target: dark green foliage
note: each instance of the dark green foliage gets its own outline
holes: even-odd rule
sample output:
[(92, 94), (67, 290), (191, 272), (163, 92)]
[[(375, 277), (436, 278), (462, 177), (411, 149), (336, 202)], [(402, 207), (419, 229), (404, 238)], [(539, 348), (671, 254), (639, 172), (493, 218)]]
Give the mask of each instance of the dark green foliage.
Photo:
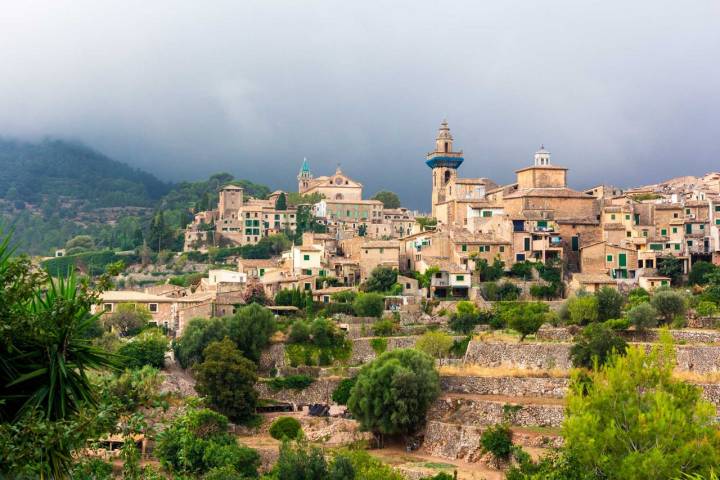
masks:
[(545, 285), (537, 284), (530, 287), (530, 295), (535, 298), (540, 299), (550, 300), (558, 296), (558, 284), (549, 284)]
[(382, 202), (385, 209), (393, 209), (400, 208), (401, 204), (399, 197), (394, 192), (388, 191), (380, 191), (375, 194), (372, 198), (373, 200), (377, 200)]
[(383, 354), (369, 364), (365, 365), (358, 374), (356, 383), (351, 392), (348, 407), (364, 429), (383, 434), (411, 434), (424, 425), (427, 410), (439, 393), (439, 376), (434, 367), (434, 362), (428, 355), (413, 349), (397, 349)]
[(471, 341), (473, 336), (469, 335), (460, 340), (454, 340), (452, 345), (450, 349), (450, 353), (452, 357), (458, 358), (462, 358), (465, 354), (470, 341)]
[(681, 259), (674, 257), (664, 257), (660, 258), (657, 258), (657, 268), (660, 275), (669, 277), (673, 285), (678, 285), (682, 283), (683, 269), (683, 263)]
[(429, 477), (424, 477), (419, 480), (454, 480), (454, 476), (448, 473), (442, 472), (440, 472), (433, 476)]
[(685, 298), (679, 292), (668, 290), (660, 290), (654, 294), (651, 300), (651, 304), (656, 310), (665, 323), (670, 323), (676, 315), (685, 315), (686, 305)]
[(347, 456), (338, 455), (329, 467), (329, 480), (353, 480), (356, 478), (357, 474), (351, 460)]
[(106, 267), (116, 262), (121, 261), (131, 263), (139, 261), (139, 257), (134, 255), (119, 255), (111, 251), (107, 250), (106, 251), (86, 252), (75, 255), (70, 255), (63, 257), (58, 257), (43, 261), (40, 265), (53, 276), (63, 276), (77, 268), (93, 276), (105, 273)]
[(350, 397), (351, 391), (356, 382), (356, 376), (351, 378), (346, 378), (341, 380), (336, 388), (332, 394), (332, 400), (336, 403), (340, 405), (346, 405)]
[(378, 355), (384, 353), (387, 349), (387, 338), (371, 338), (370, 341), (370, 345), (374, 352)]
[(227, 330), (229, 337), (233, 340), (243, 355), (254, 362), (258, 361), (262, 350), (267, 346), (272, 335), (276, 329), (276, 324), (273, 315), (271, 311), (257, 304), (252, 304), (238, 309), (233, 317), (229, 317)]
[(275, 209), (278, 210), (282, 211), (287, 210), (287, 200), (285, 192), (281, 192), (276, 201), (275, 205)]
[(260, 460), (256, 451), (241, 445), (227, 432), (228, 424), (226, 417), (209, 409), (201, 409), (188, 411), (184, 416), (178, 418), (167, 428), (158, 435), (154, 453), (164, 467), (172, 472), (179, 473), (201, 475), (219, 468), (231, 468), (243, 477), (256, 478)]
[(113, 406), (119, 413), (128, 414), (141, 407), (152, 407), (161, 397), (158, 392), (163, 380), (158, 369), (148, 366), (144, 366), (133, 370), (127, 369), (120, 374), (103, 377), (99, 394), (100, 401), (104, 404)]
[(487, 260), (481, 258), (476, 260), (476, 269), (479, 274), (481, 282), (493, 282), (501, 278), (504, 273), (504, 262), (497, 256), (490, 265)]
[(610, 319), (605, 321), (604, 324), (613, 330), (618, 331), (622, 331), (626, 330), (630, 327), (632, 323), (630, 319), (626, 318), (620, 318), (616, 319)]
[(270, 427), (269, 432), (272, 438), (279, 440), (287, 439), (292, 440), (298, 438), (298, 434), (302, 432), (301, 424), (298, 420), (292, 417), (283, 416), (285, 417), (279, 417), (273, 421)]
[(353, 302), (353, 310), (357, 316), (368, 317), (380, 317), (384, 310), (384, 298), (381, 294), (375, 293), (360, 293)]
[(489, 427), (482, 433), (480, 442), (484, 451), (492, 454), (495, 458), (505, 460), (509, 459), (513, 449), (512, 438), (512, 433), (508, 425), (503, 423)]
[(512, 275), (518, 278), (525, 280), (531, 280), (533, 277), (533, 271), (535, 268), (534, 262), (526, 261), (522, 262), (517, 262), (511, 266), (511, 271)]
[(576, 337), (575, 342), (571, 348), (571, 358), (574, 366), (588, 368), (593, 368), (596, 360), (599, 367), (605, 364), (613, 352), (620, 354), (624, 354), (627, 348), (627, 343), (605, 324), (597, 323), (593, 323), (584, 328), (580, 334)]
[(290, 331), (287, 341), (291, 344), (304, 344), (310, 342), (310, 326), (308, 322), (304, 320), (296, 320), (292, 325)]
[(373, 269), (370, 275), (362, 287), (365, 292), (385, 292), (390, 291), (397, 281), (397, 271), (391, 268), (380, 266)]
[(254, 363), (243, 357), (241, 353), (228, 337), (221, 341), (210, 343), (203, 352), (204, 361), (193, 366), (193, 373), (196, 380), (196, 388), (199, 394), (206, 396), (211, 407), (236, 422), (246, 422), (253, 418), (257, 401), (257, 394), (253, 388), (257, 380), (256, 367)]
[(187, 368), (198, 362), (202, 361), (203, 350), (212, 342), (224, 339), (229, 333), (228, 327), (226, 319), (217, 318), (203, 319), (201, 318), (191, 319), (185, 328), (181, 337), (175, 341), (173, 347), (176, 357), (182, 368)]
[(389, 336), (393, 334), (397, 329), (397, 325), (390, 319), (385, 318), (377, 321), (373, 323), (372, 327), (373, 333), (377, 336)]
[(490, 326), (500, 326), (500, 328), (513, 328), (521, 334), (521, 341), (527, 335), (536, 332), (548, 316), (549, 308), (547, 304), (539, 302), (499, 302), (495, 304), (495, 310), (494, 321)]
[(70, 478), (73, 480), (112, 480), (112, 464), (98, 458), (91, 458), (89, 459), (85, 459), (74, 465), (70, 474)]
[(303, 390), (311, 385), (315, 380), (314, 378), (307, 375), (300, 374), (298, 375), (291, 375), (283, 377), (275, 377), (268, 381), (268, 384), (271, 389), (277, 391), (286, 389)]
[(599, 322), (614, 318), (620, 317), (622, 312), (622, 308), (624, 304), (624, 298), (617, 290), (606, 286), (600, 289), (595, 295), (597, 299), (598, 317)]
[(135, 369), (147, 365), (158, 369), (163, 368), (164, 364), (165, 353), (168, 348), (168, 340), (159, 330), (151, 330), (142, 333), (125, 344), (119, 349), (118, 354), (124, 357), (123, 364), (128, 368)]
[(708, 283), (709, 279), (707, 278), (709, 274), (713, 274), (718, 270), (717, 266), (709, 262), (703, 261), (700, 261), (693, 263), (692, 268), (689, 274), (688, 282), (692, 285), (704, 285)]
[(510, 301), (517, 300), (521, 292), (521, 288), (508, 281), (505, 281), (499, 284), (492, 282), (487, 282), (481, 285), (484, 298), (490, 301)]
[(325, 479), (328, 475), (328, 467), (322, 451), (316, 447), (310, 447), (306, 444), (301, 442), (294, 442), (284, 441), (281, 447), (279, 457), (272, 471), (273, 477), (279, 480), (318, 480)]

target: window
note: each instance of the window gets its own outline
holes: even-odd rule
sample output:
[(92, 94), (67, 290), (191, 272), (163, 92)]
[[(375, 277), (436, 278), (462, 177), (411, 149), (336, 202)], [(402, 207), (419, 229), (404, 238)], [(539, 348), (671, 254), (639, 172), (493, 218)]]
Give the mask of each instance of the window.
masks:
[(680, 244), (678, 243), (674, 245), (674, 250), (679, 251), (680, 249)]
[(411, 284), (410, 283), (406, 283), (405, 285), (405, 289), (409, 289), (411, 288)]
[(637, 225), (640, 223), (640, 214), (634, 214), (634, 224)]
[(525, 261), (525, 254), (519, 253), (517, 254), (516, 255), (516, 261), (519, 262)]
[(462, 252), (466, 252), (467, 250), (467, 246), (466, 244), (462, 244), (461, 246), (461, 250)]
[(499, 245), (499, 251), (502, 253), (504, 253), (505, 249), (505, 247), (501, 245), (500, 247)]
[(264, 268), (260, 268), (259, 271), (259, 276), (264, 276), (265, 270)]
[(104, 313), (105, 312), (112, 312), (113, 310), (113, 305), (110, 303), (105, 303), (103, 306)]
[(648, 232), (647, 230), (643, 230), (642, 235), (644, 236), (642, 237), (646, 237), (648, 236)]
[(661, 244), (650, 244), (650, 250), (657, 251), (661, 250), (663, 249), (663, 245)]
[(148, 310), (152, 313), (157, 313), (158, 311), (158, 304), (156, 303), (152, 303), (148, 304)]
[(704, 230), (705, 225), (703, 224), (699, 224), (699, 228), (700, 230)]
[(673, 234), (677, 234), (678, 230), (677, 227), (672, 227), (671, 231)]
[(311, 290), (311, 283), (307, 282), (305, 282), (304, 285), (304, 290), (308, 291)]
[(538, 228), (547, 228), (547, 221), (538, 221), (537, 224)]
[(688, 207), (686, 210), (685, 208), (685, 212), (688, 216), (691, 212), (691, 211)]
[(608, 254), (606, 257), (607, 262), (612, 262), (613, 260), (613, 256), (612, 254)]
[(666, 236), (667, 234), (667, 229), (661, 229), (661, 236)]
[(525, 251), (529, 251), (530, 249), (530, 238), (524, 238), (524, 249)]
[(689, 247), (693, 245), (693, 241), (692, 240), (688, 240), (687, 243), (687, 244)]
[(625, 216), (625, 220), (628, 220), (629, 222), (630, 218), (630, 214), (626, 214)]
[(579, 249), (579, 238), (577, 235), (571, 237), (571, 247), (572, 251), (578, 251)]
[(691, 234), (692, 232), (692, 224), (686, 224), (685, 226), (685, 230), (686, 234)]
[(673, 218), (678, 218), (679, 216), (680, 215), (676, 212), (674, 213), (673, 214)]
[(456, 275), (456, 281), (460, 282), (463, 281), (464, 281), (464, 275)]
[(610, 216), (611, 220), (615, 220), (616, 218), (615, 214), (611, 214)]
[[(482, 217), (492, 217), (492, 211), (486, 210), (484, 211), (482, 211)], [(719, 209), (718, 211), (720, 211)]]
[(627, 238), (631, 237), (631, 231), (626, 231), (626, 237), (629, 237)]
[(310, 259), (310, 255), (306, 254), (307, 255), (303, 255), (303, 260), (305, 261), (309, 261)]

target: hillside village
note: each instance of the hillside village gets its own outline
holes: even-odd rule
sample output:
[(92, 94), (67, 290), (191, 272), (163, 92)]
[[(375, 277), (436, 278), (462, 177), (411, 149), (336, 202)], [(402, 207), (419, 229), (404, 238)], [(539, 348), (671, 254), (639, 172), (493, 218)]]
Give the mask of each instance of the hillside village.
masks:
[[(494, 479), (547, 478), (548, 469), (565, 478), (601, 478), (580, 476), (596, 458), (577, 449), (579, 418), (613, 375), (627, 375), (625, 386), (641, 396), (688, 388), (681, 424), (696, 423), (698, 435), (715, 432), (720, 387), (720, 172), (624, 190), (603, 184), (581, 192), (568, 186), (568, 170), (556, 163), (542, 146), (505, 186), (487, 178), (460, 178), (464, 156), (444, 121), (426, 160), (432, 189), (430, 214), (416, 213), (387, 200), (366, 199), (362, 183), (347, 176), (339, 166), (332, 175), (314, 176), (306, 159), (299, 168), (297, 192), (276, 191), (256, 199), (235, 183), (219, 184), (217, 205), (195, 212), (182, 234), (182, 252), (145, 245), (133, 251), (88, 251), (80, 238), (39, 265), (57, 277), (73, 270), (99, 291), (85, 303), (98, 322), (91, 344), (123, 356), (127, 370), (108, 379), (103, 394), (116, 411), (115, 425), (95, 434), (78, 449), (81, 468), (106, 468), (109, 479), (125, 471), (126, 478), (299, 478), (281, 474), (288, 464), (299, 470), (317, 464), (320, 471), (301, 478)], [(720, 453), (718, 441), (702, 438), (703, 462), (679, 473), (669, 458), (644, 474), (627, 475), (622, 453), (593, 468), (614, 470), (604, 478), (681, 478), (680, 473), (706, 473)], [(587, 441), (634, 407), (631, 402), (599, 419)], [(221, 444), (233, 451), (220, 460), (209, 452)], [(677, 446), (650, 446), (654, 460)], [(127, 465), (135, 465), (139, 477), (127, 477)], [(690, 435), (685, 441), (699, 449)]]

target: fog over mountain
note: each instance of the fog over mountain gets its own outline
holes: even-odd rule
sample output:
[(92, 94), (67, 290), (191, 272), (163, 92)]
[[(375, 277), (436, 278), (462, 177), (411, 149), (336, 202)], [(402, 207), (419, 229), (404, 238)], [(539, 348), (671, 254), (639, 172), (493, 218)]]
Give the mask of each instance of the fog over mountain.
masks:
[(429, 208), (430, 174), (423, 157), (432, 147), (438, 124), (447, 117), (457, 145), (467, 156), (460, 175), (489, 177), (498, 182), (512, 182), (514, 169), (527, 165), (541, 142), (553, 153), (553, 162), (570, 168), (570, 184), (578, 188), (602, 182), (620, 185), (645, 184), (680, 175), (698, 175), (720, 168), (720, 3), (714, 0), (688, 2), (654, 1), (436, 2), (224, 1), (202, 2), (159, 1), (57, 1), (7, 2), (0, 16), (0, 136), (33, 140), (47, 136), (81, 141), (116, 159), (147, 170), (164, 180), (196, 179), (221, 170), (278, 188), (295, 189), (295, 176), (305, 156), (316, 175), (331, 173), (339, 162), (347, 173), (365, 184), (367, 196), (380, 189), (394, 189), (409, 207)]

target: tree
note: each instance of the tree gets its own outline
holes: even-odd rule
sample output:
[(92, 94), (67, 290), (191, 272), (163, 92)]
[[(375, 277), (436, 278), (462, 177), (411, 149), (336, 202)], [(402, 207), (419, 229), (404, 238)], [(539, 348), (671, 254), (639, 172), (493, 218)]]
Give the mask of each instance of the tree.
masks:
[(363, 428), (384, 435), (402, 434), (406, 435), (411, 434), (424, 425), (428, 408), (439, 394), (439, 375), (435, 370), (432, 358), (422, 352), (412, 349), (396, 349), (383, 354), (360, 370), (348, 401), (348, 408)]
[(259, 360), (261, 352), (269, 343), (271, 337), (276, 329), (276, 325), (274, 317), (271, 311), (257, 304), (251, 304), (237, 310), (234, 316), (229, 319), (228, 330), (228, 335), (235, 343), (244, 356), (251, 360), (256, 362)]
[(480, 314), (475, 306), (472, 302), (462, 301), (457, 304), (455, 312), (451, 316), (449, 323), (449, 327), (455, 332), (465, 334), (469, 334), (480, 321)]
[(384, 310), (384, 297), (377, 293), (360, 293), (353, 302), (353, 310), (357, 316), (366, 317), (380, 317)]
[(136, 335), (152, 318), (152, 316), (147, 308), (141, 305), (126, 303), (118, 305), (116, 311), (107, 318), (106, 324), (114, 330), (121, 336)]
[(665, 478), (677, 478), (684, 474), (696, 474), (707, 475), (720, 464), (720, 439), (716, 430), (714, 406), (701, 398), (701, 390), (696, 386), (676, 380), (672, 376), (675, 360), (671, 341), (664, 340), (664, 344), (647, 353), (644, 347), (630, 347), (625, 356), (613, 355), (605, 366), (589, 374), (589, 379), (581, 379), (575, 374), (567, 400), (567, 416), (562, 431), (566, 451), (577, 460), (583, 470), (594, 473), (594, 478), (647, 480)]
[(380, 191), (373, 196), (372, 200), (382, 201), (384, 209), (393, 209), (400, 208), (401, 204), (399, 197), (394, 192), (388, 191)]
[(613, 352), (620, 354), (624, 354), (627, 348), (626, 342), (613, 331), (609, 326), (599, 323), (593, 323), (584, 328), (580, 334), (576, 337), (575, 342), (571, 348), (570, 355), (573, 363), (575, 367), (593, 368), (595, 360), (600, 366), (605, 364)]
[(516, 277), (521, 278), (525, 280), (531, 280), (533, 277), (533, 271), (535, 268), (533, 262), (527, 261), (517, 262), (511, 266), (511, 273)]
[(669, 277), (673, 285), (678, 285), (682, 282), (683, 268), (683, 263), (681, 259), (674, 257), (662, 257), (657, 259), (657, 268), (660, 275)]
[(567, 302), (567, 306), (570, 318), (570, 323), (578, 325), (585, 325), (597, 321), (598, 317), (598, 299), (594, 296), (577, 296), (570, 298)]
[(285, 192), (281, 192), (276, 201), (275, 205), (275, 209), (279, 211), (283, 211), (287, 210), (287, 200)]
[(260, 457), (256, 451), (238, 443), (234, 436), (227, 433), (228, 421), (226, 417), (209, 409), (193, 409), (181, 416), (176, 418), (171, 425), (157, 435), (157, 442), (154, 452), (164, 468), (177, 473), (200, 475), (221, 468), (231, 469), (245, 478), (254, 478), (258, 476), (257, 470), (260, 465)]
[(481, 435), (480, 443), (484, 451), (492, 454), (497, 459), (508, 460), (513, 452), (512, 432), (507, 424), (501, 423), (487, 428)]
[(224, 339), (229, 334), (228, 326), (224, 320), (219, 318), (212, 318), (208, 319), (200, 318), (190, 320), (184, 330), (183, 334), (173, 345), (175, 355), (182, 368), (187, 368), (198, 362), (203, 361), (203, 352), (210, 343)]
[(480, 281), (485, 282), (500, 280), (504, 272), (505, 265), (499, 256), (494, 259), (492, 264), (489, 264), (486, 259), (480, 258), (475, 261), (476, 269), (478, 272), (480, 277)]
[(88, 235), (78, 235), (67, 241), (65, 245), (66, 255), (73, 255), (75, 254), (93, 250), (95, 247), (95, 243), (92, 237)]
[(66, 478), (72, 466), (74, 452), (84, 447), (88, 439), (114, 424), (114, 419), (100, 413), (101, 408), (98, 404), (98, 386), (88, 377), (88, 372), (118, 371), (120, 365), (115, 356), (94, 346), (88, 339), (88, 330), (94, 328), (99, 316), (91, 314), (91, 307), (96, 300), (95, 293), (71, 275), (67, 278), (51, 279), (35, 268), (26, 256), (13, 256), (9, 236), (0, 241), (0, 386), (0, 477), (15, 478)]
[(686, 306), (685, 298), (680, 293), (670, 290), (662, 290), (656, 292), (653, 296), (651, 302), (652, 306), (656, 309), (658, 313), (663, 319), (665, 323), (670, 323), (673, 319), (676, 316), (685, 314)]
[(171, 250), (174, 246), (174, 232), (170, 225), (166, 224), (163, 210), (159, 210), (154, 216), (151, 222), (147, 238), (148, 246), (152, 249), (157, 252), (164, 250)]
[(397, 282), (397, 270), (388, 267), (378, 266), (372, 270), (370, 275), (365, 282), (362, 289), (367, 292), (388, 292)]
[(598, 321), (604, 321), (610, 319), (618, 318), (621, 316), (624, 299), (622, 295), (615, 289), (606, 286), (600, 289), (595, 295), (597, 299), (598, 317)]
[(509, 317), (507, 323), (508, 327), (520, 333), (520, 343), (524, 340), (527, 335), (535, 334), (545, 321), (548, 310), (547, 304), (536, 302), (523, 304), (515, 314)]
[(274, 420), (270, 427), (269, 432), (272, 438), (279, 440), (287, 439), (290, 440), (297, 439), (298, 435), (302, 433), (301, 423), (296, 418), (284, 416), (283, 417), (279, 417)]
[(207, 397), (210, 405), (219, 412), (234, 421), (245, 422), (254, 417), (254, 413), (258, 398), (254, 388), (257, 378), (255, 363), (243, 357), (241, 353), (228, 337), (221, 341), (211, 343), (204, 351), (204, 361), (193, 366), (193, 373), (196, 380), (196, 388), (198, 393)]
[(689, 284), (694, 285), (704, 285), (708, 283), (708, 274), (711, 274), (717, 271), (717, 266), (709, 262), (703, 261), (696, 261), (692, 266), (688, 279)]
[(341, 380), (336, 388), (332, 394), (332, 401), (340, 405), (346, 405), (350, 397), (351, 391), (356, 382), (356, 377), (352, 377), (350, 378), (346, 378)]
[(265, 290), (263, 286), (260, 282), (255, 281), (247, 283), (243, 292), (242, 297), (245, 304), (249, 305), (253, 303), (260, 305), (264, 305), (268, 304), (268, 299), (266, 295)]
[(453, 340), (451, 336), (444, 332), (436, 331), (428, 331), (421, 336), (416, 343), (415, 348), (434, 358), (443, 358), (448, 354), (453, 344)]
[(279, 457), (272, 471), (273, 477), (279, 480), (312, 480), (323, 479), (328, 476), (328, 470), (326, 461), (322, 451), (318, 447), (308, 446), (306, 442), (302, 441), (291, 442), (289, 441), (284, 441), (280, 448)]
[(142, 333), (128, 342), (121, 346), (118, 352), (121, 356), (125, 357), (124, 361), (125, 367), (133, 369), (140, 368), (146, 365), (161, 369), (164, 365), (165, 354), (168, 348), (168, 340), (159, 330), (150, 330)]
[(635, 326), (636, 330), (640, 331), (657, 326), (658, 311), (649, 303), (643, 303), (631, 308), (628, 312), (628, 318), (631, 324)]

